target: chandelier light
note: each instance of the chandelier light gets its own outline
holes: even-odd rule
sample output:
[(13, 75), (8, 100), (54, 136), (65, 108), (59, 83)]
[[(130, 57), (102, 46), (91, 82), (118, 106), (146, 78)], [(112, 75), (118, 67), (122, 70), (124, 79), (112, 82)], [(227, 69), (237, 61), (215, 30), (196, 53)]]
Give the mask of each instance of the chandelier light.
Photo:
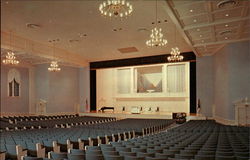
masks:
[[(181, 55), (180, 56), (180, 51), (178, 47), (175, 47), (171, 49), (170, 56), (167, 57), (169, 58), (167, 58), (169, 62), (176, 62), (181, 61), (185, 58)], [(175, 29), (175, 44), (176, 42), (176, 34), (177, 30), (176, 32), (176, 26)]]
[(160, 28), (156, 28), (155, 26), (155, 28), (151, 30), (150, 40), (148, 40), (146, 41), (146, 45), (151, 47), (156, 46), (163, 46), (167, 44), (168, 43), (166, 39), (163, 39), (162, 29)]
[(102, 15), (112, 17), (121, 17), (119, 18), (125, 17), (129, 15), (131, 15), (131, 14), (133, 10), (133, 9), (132, 5), (128, 2), (125, 1), (127, 0), (107, 0), (100, 4), (99, 9)]
[[(19, 64), (19, 61), (17, 60), (15, 55), (13, 51), (11, 50), (12, 51), (8, 51), (6, 57), (5, 55), (5, 59), (2, 60), (3, 64), (9, 65), (7, 64), (11, 65), (15, 65)], [(12, 48), (11, 37), (12, 35), (10, 31), (10, 48)]]
[(59, 39), (50, 41), (48, 41), (53, 43), (53, 52), (54, 60), (52, 60), (49, 67), (48, 66), (48, 71), (52, 72), (56, 72), (61, 71), (61, 69), (58, 64), (58, 63), (55, 59), (55, 42), (60, 40)]
[(47, 69), (52, 72), (56, 72), (61, 70), (61, 68), (59, 68), (58, 63), (57, 61), (52, 61), (49, 68)]
[(179, 48), (177, 47), (173, 48), (172, 47), (171, 52), (169, 58), (168, 56), (168, 61), (171, 62), (182, 61), (184, 57), (181, 55), (180, 54)]
[(157, 27), (157, 0), (156, 1), (156, 15), (155, 26), (156, 24), (155, 28), (154, 28), (151, 30), (150, 39), (146, 41), (146, 45), (150, 47), (165, 46), (168, 42), (167, 40), (163, 38), (162, 29)]
[(10, 51), (8, 52), (7, 53), (7, 54), (5, 58), (4, 60), (3, 58), (3, 62), (2, 60), (3, 64), (4, 64), (8, 65), (7, 64), (15, 65), (19, 64), (19, 61), (17, 60), (16, 59), (14, 52)]

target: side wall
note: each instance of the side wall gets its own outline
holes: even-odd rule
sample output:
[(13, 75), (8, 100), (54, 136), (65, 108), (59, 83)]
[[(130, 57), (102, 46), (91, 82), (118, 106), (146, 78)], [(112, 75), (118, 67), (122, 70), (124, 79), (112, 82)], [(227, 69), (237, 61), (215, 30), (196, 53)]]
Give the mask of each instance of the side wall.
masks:
[[(1, 113), (4, 114), (25, 114), (29, 113), (29, 68), (15, 67), (1, 65)], [(19, 71), (21, 78), (21, 84), (20, 88), (21, 92), (20, 97), (9, 97), (8, 94), (8, 83), (7, 81), (9, 69), (10, 71), (12, 68), (17, 69), (15, 70)]]
[(89, 67), (84, 67), (79, 69), (79, 96), (80, 106), (79, 111), (81, 112), (85, 112), (89, 111), (90, 105), (90, 72)]
[(201, 109), (201, 113), (209, 117), (213, 116), (212, 115), (212, 108), (214, 100), (214, 80), (213, 57), (209, 56), (210, 57), (203, 57), (199, 58), (198, 56), (196, 63), (197, 67), (196, 66), (197, 78), (197, 99), (200, 99)]
[(47, 113), (58, 113), (77, 112), (77, 108), (79, 105), (79, 69), (77, 68), (63, 66), (62, 71), (58, 72), (48, 72), (47, 68), (48, 64), (42, 64), (44, 65), (39, 65), (36, 67), (36, 71), (35, 75), (36, 79), (35, 83), (36, 85), (36, 102), (40, 99), (47, 101), (47, 110), (46, 108)]
[(197, 90), (198, 96), (196, 97), (201, 99), (201, 106), (202, 114), (209, 117), (213, 116), (225, 120), (235, 120), (235, 111), (233, 103), (234, 102), (241, 99), (246, 97), (250, 98), (250, 48), (249, 50), (250, 42), (246, 41), (227, 45), (216, 53), (214, 56), (208, 57), (202, 57), (197, 59)]
[(21, 76), (21, 97), (8, 97), (7, 82), (7, 75), (9, 70), (13, 68), (13, 67), (9, 66), (1, 65), (1, 113), (6, 115), (21, 114), (37, 114), (37, 104), (40, 99), (47, 102), (46, 113), (49, 114), (58, 114), (84, 112), (86, 111), (86, 105), (90, 106), (89, 105), (90, 99), (89, 90), (89, 67), (79, 68), (70, 67), (66, 66), (61, 66), (63, 71), (59, 72), (48, 72), (47, 68), (48, 64), (39, 65), (24, 67), (19, 66), (14, 68), (19, 71)]

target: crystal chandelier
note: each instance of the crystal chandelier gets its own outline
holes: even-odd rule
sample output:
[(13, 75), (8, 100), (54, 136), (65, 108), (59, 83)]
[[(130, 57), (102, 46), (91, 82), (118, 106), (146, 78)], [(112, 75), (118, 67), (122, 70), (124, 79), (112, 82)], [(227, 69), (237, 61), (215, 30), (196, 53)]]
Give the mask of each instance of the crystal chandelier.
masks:
[(156, 27), (151, 30), (150, 39), (146, 41), (146, 45), (150, 47), (157, 46), (155, 47), (160, 46), (165, 46), (168, 42), (167, 40), (163, 38), (162, 29), (157, 27), (157, 0), (156, 1), (156, 18), (155, 23)]
[[(181, 61), (185, 58), (181, 55), (180, 56), (180, 51), (178, 47), (175, 47), (171, 49), (170, 56), (168, 57), (168, 61), (171, 62), (176, 62)], [(176, 42), (176, 26), (175, 28), (175, 44)]]
[(119, 17), (123, 18), (122, 17), (130, 15), (132, 13), (133, 9), (132, 5), (128, 2), (125, 1), (127, 0), (108, 0), (100, 4), (99, 9), (102, 15), (112, 17)]
[(160, 27), (159, 29), (155, 27), (155, 28), (151, 30), (150, 40), (148, 40), (146, 41), (146, 45), (151, 47), (156, 46), (163, 46), (167, 44), (168, 43), (166, 39), (163, 39), (162, 29)]
[(61, 70), (61, 68), (59, 68), (58, 63), (57, 61), (52, 61), (49, 68), (47, 69), (52, 72), (56, 72)]
[(172, 54), (168, 57), (168, 61), (173, 62), (178, 61), (182, 61), (184, 57), (181, 55), (180, 54), (179, 48), (177, 47), (171, 49), (171, 53), (169, 54)]
[(61, 71), (61, 69), (58, 64), (58, 63), (55, 59), (55, 42), (60, 40), (58, 39), (56, 40), (55, 40), (48, 41), (53, 43), (53, 52), (54, 60), (51, 61), (50, 66), (49, 68), (48, 66), (48, 71), (55, 72)]
[(4, 60), (3, 58), (3, 62), (2, 60), (3, 64), (4, 64), (8, 65), (7, 64), (15, 65), (19, 64), (19, 61), (17, 60), (16, 59), (14, 52), (10, 51), (8, 52), (7, 53), (7, 54), (5, 58)]
[[(2, 60), (3, 64), (9, 65), (8, 64), (12, 65), (16, 65), (19, 64), (19, 61), (17, 60), (15, 55), (13, 51), (8, 51), (6, 57), (5, 55), (5, 59)], [(11, 43), (12, 45), (11, 41), (11, 37), (12, 35), (10, 31), (10, 49), (11, 47)]]

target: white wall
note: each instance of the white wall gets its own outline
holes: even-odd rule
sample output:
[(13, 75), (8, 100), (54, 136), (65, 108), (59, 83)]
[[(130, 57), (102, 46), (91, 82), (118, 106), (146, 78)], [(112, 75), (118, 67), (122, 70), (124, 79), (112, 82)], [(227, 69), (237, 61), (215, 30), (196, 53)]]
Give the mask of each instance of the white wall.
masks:
[[(142, 96), (126, 95), (126, 97), (117, 95), (116, 90), (116, 69), (118, 68), (114, 68), (110, 69), (103, 69), (97, 70), (96, 74), (97, 96), (96, 102), (97, 104), (97, 109), (101, 108), (103, 106), (111, 106), (115, 107), (115, 111), (121, 112), (123, 106), (127, 107), (126, 108), (126, 111), (130, 111), (132, 106), (137, 106), (142, 107), (145, 109), (151, 107), (153, 111), (154, 110), (158, 107), (159, 107), (161, 112), (184, 112), (189, 113), (189, 96), (183, 97), (175, 97), (165, 96), (165, 97), (160, 94), (157, 93), (150, 96)], [(187, 79), (188, 87), (189, 85), (189, 80), (188, 81)], [(148, 95), (146, 92), (144, 95)], [(188, 89), (188, 94), (189, 92), (189, 88)]]
[(197, 98), (200, 98), (201, 100), (202, 113), (207, 116), (211, 116), (212, 111), (214, 105), (215, 109), (215, 116), (227, 120), (234, 120), (235, 116), (235, 112), (233, 104), (234, 101), (247, 97), (250, 98), (250, 48), (249, 50), (250, 42), (248, 41), (229, 44), (217, 52), (214, 56), (197, 58)]
[[(1, 105), (0, 110), (1, 114), (29, 114), (29, 69), (25, 67), (13, 66), (7, 65), (3, 65), (1, 62)], [(9, 97), (8, 94), (8, 74), (9, 70), (13, 69), (13, 68), (17, 70), (20, 74), (20, 83), (21, 81), (20, 88), (20, 96), (18, 97)]]
[[(90, 109), (90, 72), (89, 67), (84, 67), (79, 69), (79, 94), (80, 106), (79, 111), (82, 112), (86, 112), (89, 107)], [(86, 106), (87, 104), (88, 106), (88, 107)]]
[(214, 68), (213, 57), (211, 56), (207, 57), (197, 57), (196, 69), (197, 75), (197, 99), (200, 99), (201, 107), (201, 113), (209, 117), (212, 117), (213, 110), (212, 109), (213, 104), (214, 100)]
[(60, 66), (62, 70), (59, 72), (49, 72), (47, 69), (49, 64), (43, 64), (41, 65), (37, 65), (35, 69), (35, 74), (36, 102), (40, 99), (47, 101), (47, 113), (75, 113), (77, 110), (77, 106), (79, 106), (79, 69), (77, 68), (64, 66)]

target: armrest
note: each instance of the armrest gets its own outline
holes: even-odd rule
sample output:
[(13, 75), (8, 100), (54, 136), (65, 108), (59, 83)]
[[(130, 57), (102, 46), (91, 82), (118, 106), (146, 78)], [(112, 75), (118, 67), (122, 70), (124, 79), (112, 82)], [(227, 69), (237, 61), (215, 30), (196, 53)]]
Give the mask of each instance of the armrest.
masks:
[(53, 141), (52, 143), (53, 147), (53, 151), (57, 153), (60, 153), (60, 147), (56, 141)]
[(70, 141), (69, 139), (66, 141), (67, 145), (67, 149), (73, 149), (73, 145)]
[(109, 139), (107, 135), (105, 135), (105, 144), (109, 144)]
[(6, 152), (0, 152), (0, 160), (5, 160), (6, 154)]
[(132, 132), (128, 131), (128, 139), (131, 139), (131, 133)]
[(123, 132), (123, 140), (127, 141), (125, 140), (127, 140), (126, 134), (127, 133)]
[(79, 137), (78, 141), (79, 145), (79, 149), (84, 150), (84, 143)]
[(121, 136), (119, 132), (118, 135), (118, 141), (121, 141)]
[(27, 149), (24, 150), (20, 145), (16, 145), (16, 146), (17, 160), (21, 160), (22, 155), (23, 156), (27, 156)]
[(89, 142), (89, 146), (93, 146), (93, 139), (92, 141), (91, 137), (88, 138)]
[(36, 144), (37, 157), (41, 158), (39, 157), (44, 158), (45, 158), (45, 147), (42, 147), (44, 146), (39, 143)]
[(102, 142), (100, 136), (97, 136), (97, 141), (98, 145), (101, 144), (102, 144)]

